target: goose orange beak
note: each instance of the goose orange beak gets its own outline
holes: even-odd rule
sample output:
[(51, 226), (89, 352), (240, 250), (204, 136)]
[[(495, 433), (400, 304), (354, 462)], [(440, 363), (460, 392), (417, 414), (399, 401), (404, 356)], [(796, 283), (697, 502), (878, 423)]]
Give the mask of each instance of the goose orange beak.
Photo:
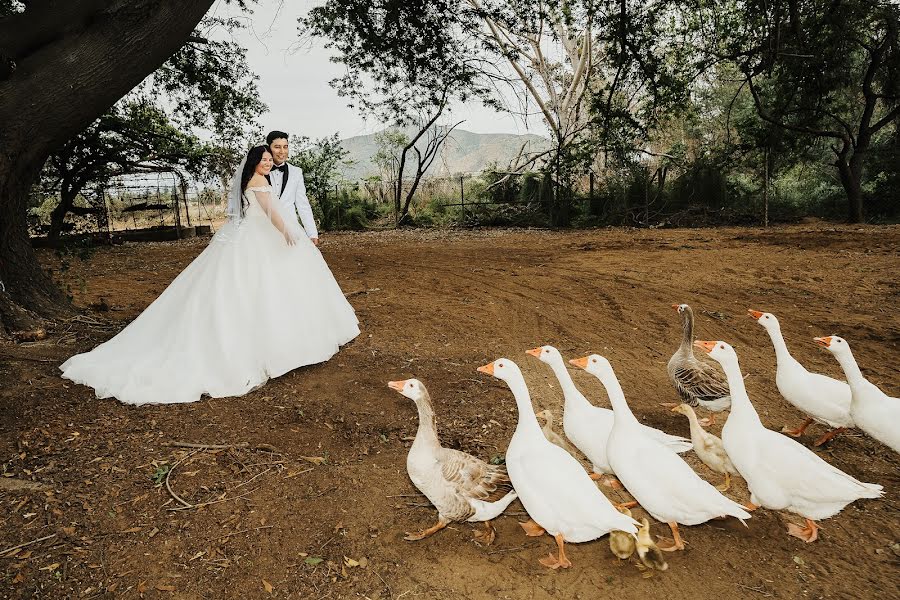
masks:
[(680, 304), (672, 304), (671, 307), (675, 310), (677, 311), (680, 307)]
[(569, 360), (569, 363), (577, 367), (582, 369), (586, 369), (588, 362), (588, 357), (586, 356), (581, 358), (573, 359)]
[(396, 391), (400, 392), (404, 389), (405, 383), (409, 380), (400, 380), (398, 381), (389, 381), (387, 385), (392, 389)]
[(717, 342), (715, 341), (703, 341), (697, 340), (694, 342), (694, 346), (703, 350), (709, 354), (715, 347)]
[(528, 354), (535, 357), (539, 357), (542, 351), (542, 347), (537, 347), (527, 350), (526, 353)]
[(757, 320), (760, 319), (763, 315), (763, 313), (759, 311), (751, 309), (748, 309), (748, 314), (753, 318)]
[(814, 338), (814, 341), (821, 346), (825, 348), (831, 347), (830, 346), (832, 339), (831, 335), (824, 337), (818, 337)]
[(476, 371), (492, 376), (494, 375), (494, 364), (492, 361), (491, 363), (478, 367)]

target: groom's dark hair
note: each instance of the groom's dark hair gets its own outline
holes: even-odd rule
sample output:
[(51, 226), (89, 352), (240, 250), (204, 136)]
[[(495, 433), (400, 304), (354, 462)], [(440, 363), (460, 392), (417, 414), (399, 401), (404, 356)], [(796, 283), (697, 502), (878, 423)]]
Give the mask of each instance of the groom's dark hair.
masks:
[(280, 131), (275, 130), (268, 133), (266, 137), (267, 145), (271, 145), (276, 139), (283, 139), (288, 140), (289, 136), (287, 133)]

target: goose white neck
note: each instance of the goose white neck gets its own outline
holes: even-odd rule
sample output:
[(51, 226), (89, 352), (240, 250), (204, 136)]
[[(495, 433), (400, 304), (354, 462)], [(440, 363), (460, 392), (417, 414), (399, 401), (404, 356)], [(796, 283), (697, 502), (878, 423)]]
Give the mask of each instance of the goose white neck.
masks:
[(761, 424), (758, 414), (752, 404), (746, 391), (744, 380), (741, 373), (738, 361), (736, 357), (729, 357), (720, 363), (726, 375), (732, 402), (731, 415), (752, 419)]
[(614, 373), (608, 376), (597, 376), (606, 389), (611, 404), (613, 408), (615, 422), (618, 424), (631, 424), (638, 425), (640, 424), (630, 409), (625, 398), (624, 392), (618, 379)]
[(429, 394), (425, 392), (420, 399), (416, 401), (419, 423), (414, 443), (419, 442), (435, 446), (439, 445), (435, 417)]
[(549, 364), (557, 378), (564, 394), (564, 398), (567, 405), (571, 402), (587, 401), (579, 391), (575, 385), (571, 375), (561, 360), (555, 360), (547, 364)]
[(796, 362), (791, 355), (787, 347), (779, 326), (776, 325), (766, 328), (772, 342), (775, 351), (777, 364), (788, 364), (792, 362)]
[(516, 432), (526, 432), (543, 436), (543, 434), (535, 414), (528, 389), (523, 377), (520, 374), (509, 378), (506, 382), (514, 397), (517, 405), (518, 413), (518, 420)]
[(848, 348), (845, 352), (837, 353), (833, 354), (840, 364), (845, 374), (848, 383), (852, 388), (866, 382), (865, 376), (863, 376), (856, 360)]

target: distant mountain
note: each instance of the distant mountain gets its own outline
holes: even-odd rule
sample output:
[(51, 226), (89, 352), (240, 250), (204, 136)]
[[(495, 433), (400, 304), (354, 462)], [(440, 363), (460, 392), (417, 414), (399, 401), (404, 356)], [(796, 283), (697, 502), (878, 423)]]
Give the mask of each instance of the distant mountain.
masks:
[[(519, 152), (523, 145), (528, 153), (545, 149), (549, 143), (547, 139), (534, 134), (479, 134), (459, 129), (455, 129), (443, 145), (438, 155), (425, 177), (439, 177), (462, 173), (478, 173), (491, 164), (507, 165)], [(349, 152), (347, 159), (353, 162), (341, 170), (345, 178), (352, 181), (378, 174), (378, 169), (371, 159), (379, 151), (375, 139), (376, 134), (348, 138), (341, 141), (341, 146)], [(410, 137), (417, 132), (411, 130), (404, 132)], [(411, 163), (407, 162), (407, 169), (411, 168)], [(415, 161), (414, 155), (407, 160)]]

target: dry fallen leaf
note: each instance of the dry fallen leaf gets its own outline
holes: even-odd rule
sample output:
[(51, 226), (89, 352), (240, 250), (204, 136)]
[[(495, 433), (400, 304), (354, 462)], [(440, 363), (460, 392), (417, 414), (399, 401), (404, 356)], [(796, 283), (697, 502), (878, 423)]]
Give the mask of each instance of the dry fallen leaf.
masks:
[(43, 567), (42, 567), (38, 570), (45, 571), (52, 571), (56, 569), (60, 566), (61, 563), (53, 563), (53, 564)]
[(322, 465), (327, 460), (323, 457), (307, 456), (300, 456), (301, 459), (316, 465)]
[(270, 594), (272, 593), (274, 588), (273, 587), (269, 582), (264, 579), (262, 579), (262, 583), (264, 588), (266, 592)]
[(344, 556), (344, 561), (346, 566), (351, 567), (356, 567), (360, 565), (360, 562), (346, 556)]
[(175, 586), (167, 584), (157, 584), (156, 589), (160, 591), (174, 591), (176, 590)]

